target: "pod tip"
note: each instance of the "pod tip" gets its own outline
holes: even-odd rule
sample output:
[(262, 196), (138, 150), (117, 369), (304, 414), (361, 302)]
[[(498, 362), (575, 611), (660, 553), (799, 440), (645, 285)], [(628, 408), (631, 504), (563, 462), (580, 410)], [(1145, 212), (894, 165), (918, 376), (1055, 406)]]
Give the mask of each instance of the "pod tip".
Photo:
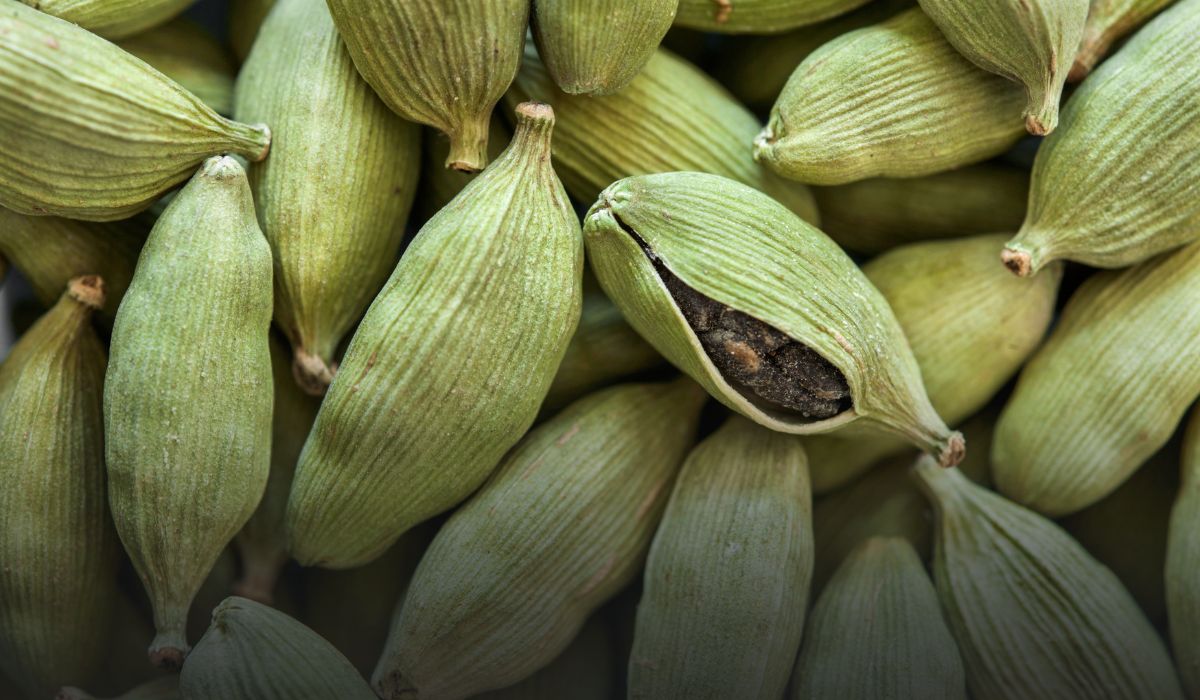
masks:
[(1001, 259), (1004, 265), (1012, 272), (1018, 276), (1023, 277), (1029, 277), (1035, 272), (1031, 255), (1028, 252), (1006, 247), (1001, 253)]
[(944, 446), (938, 456), (938, 462), (939, 466), (946, 468), (957, 466), (964, 459), (966, 452), (966, 445), (964, 437), (961, 433), (956, 431), (952, 433)]
[(157, 648), (152, 647), (148, 654), (151, 664), (158, 668), (171, 671), (176, 671), (180, 670), (183, 664), (186, 654), (186, 650), (174, 645), (166, 645)]
[(527, 101), (518, 105), (515, 110), (518, 119), (525, 119), (537, 121), (548, 121), (553, 122), (555, 115), (553, 108), (550, 104), (534, 101)]
[(319, 397), (324, 396), (332, 382), (337, 369), (336, 363), (328, 363), (318, 355), (310, 353), (303, 348), (297, 348), (294, 353), (293, 366), (293, 375), (299, 387), (308, 395)]
[(250, 156), (252, 162), (259, 162), (267, 158), (269, 154), (273, 139), (273, 135), (269, 126), (265, 124), (257, 124), (252, 127), (263, 135), (263, 146), (259, 152)]
[(1026, 129), (1031, 135), (1040, 136), (1046, 136), (1054, 130), (1055, 124), (1051, 121), (1033, 114), (1026, 115), (1025, 123)]
[(106, 299), (105, 283), (99, 275), (85, 275), (69, 280), (67, 293), (72, 299), (92, 309), (98, 310), (104, 306)]

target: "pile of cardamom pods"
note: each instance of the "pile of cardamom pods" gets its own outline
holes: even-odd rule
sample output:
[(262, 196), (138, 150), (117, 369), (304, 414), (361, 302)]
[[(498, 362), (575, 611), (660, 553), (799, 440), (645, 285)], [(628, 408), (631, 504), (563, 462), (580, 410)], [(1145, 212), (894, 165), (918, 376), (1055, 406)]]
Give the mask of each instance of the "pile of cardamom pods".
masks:
[(1200, 410), (1187, 414), (1200, 395), (1200, 0), (228, 0), (219, 31), (196, 22), (210, 0), (0, 0), (0, 394), (0, 699), (407, 700), (1156, 699), (1200, 698)]

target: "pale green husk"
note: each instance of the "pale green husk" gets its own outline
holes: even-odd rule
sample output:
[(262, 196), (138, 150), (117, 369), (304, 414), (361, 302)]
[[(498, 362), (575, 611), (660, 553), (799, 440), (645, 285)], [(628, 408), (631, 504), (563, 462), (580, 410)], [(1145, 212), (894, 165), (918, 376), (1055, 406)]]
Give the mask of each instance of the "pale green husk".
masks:
[(480, 694), (476, 700), (588, 700), (611, 700), (615, 697), (618, 674), (614, 662), (613, 640), (607, 620), (601, 612), (590, 618), (573, 642), (552, 662), (524, 680), (504, 689)]
[[(111, 700), (181, 700), (182, 696), (179, 690), (179, 677), (175, 675), (170, 675), (143, 683), (118, 696), (111, 698)], [(78, 688), (72, 687), (60, 689), (55, 700), (98, 700), (96, 697)]]
[(20, 0), (27, 5), (70, 22), (109, 39), (120, 39), (140, 33), (169, 21), (190, 6), (196, 0)]
[(233, 112), (234, 82), (237, 70), (226, 49), (210, 34), (198, 25), (188, 20), (180, 19), (153, 30), (119, 42), (121, 48), (144, 61), (192, 93), (219, 114), (229, 115)]
[(1107, 54), (1113, 45), (1135, 30), (1161, 10), (1173, 4), (1176, 0), (1091, 0), (1089, 12), (1080, 45), (1068, 78), (1072, 82), (1082, 81)]
[(681, 26), (712, 32), (766, 34), (783, 32), (796, 27), (813, 24), (850, 11), (867, 3), (870, 0), (680, 0), (676, 22)]
[(1179, 673), (1190, 697), (1195, 697), (1200, 691), (1200, 589), (1195, 584), (1200, 578), (1200, 410), (1194, 412), (1186, 432), (1182, 460), (1182, 483), (1172, 510), (1167, 541), (1167, 555), (1165, 571), (1166, 599), (1171, 639)]

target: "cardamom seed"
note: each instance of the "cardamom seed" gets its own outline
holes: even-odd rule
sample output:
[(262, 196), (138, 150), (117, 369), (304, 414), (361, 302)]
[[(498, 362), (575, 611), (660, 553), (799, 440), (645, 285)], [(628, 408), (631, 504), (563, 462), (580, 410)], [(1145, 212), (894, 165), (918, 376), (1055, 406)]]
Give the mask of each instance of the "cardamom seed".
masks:
[[(168, 675), (144, 683), (110, 700), (181, 700), (182, 696), (179, 690), (179, 677), (175, 675)], [(60, 690), (56, 696), (56, 700), (98, 700), (96, 697), (76, 687), (65, 687)]]
[(1200, 565), (1200, 411), (1195, 411), (1190, 420), (1185, 433), (1181, 464), (1181, 483), (1170, 517), (1164, 578), (1170, 635), (1178, 671), (1189, 697), (1195, 697), (1200, 690), (1200, 592), (1195, 585)]
[(230, 5), (228, 28), (229, 41), (239, 62), (244, 62), (249, 55), (258, 32), (277, 0), (231, 0)]
[(180, 18), (162, 26), (119, 42), (118, 46), (156, 69), (197, 97), (219, 114), (228, 115), (233, 112), (234, 84), (237, 69), (224, 47), (214, 37), (192, 21)]
[(614, 679), (619, 676), (612, 650), (613, 643), (606, 619), (599, 613), (590, 618), (573, 642), (551, 663), (527, 678), (507, 688), (477, 695), (478, 700), (561, 700), (566, 697), (575, 700), (610, 700), (617, 695)]
[(1176, 0), (1091, 0), (1089, 12), (1080, 45), (1068, 77), (1068, 82), (1081, 82), (1108, 53), (1111, 47), (1127, 35), (1132, 33), (1161, 10), (1171, 5)]
[(167, 22), (181, 13), (196, 0), (19, 0), (45, 13), (60, 18), (111, 40), (121, 39), (144, 32)]
[(765, 34), (782, 32), (801, 26), (813, 24), (848, 12), (868, 3), (870, 0), (806, 0), (802, 3), (791, 0), (680, 0), (676, 23), (682, 26), (711, 32)]

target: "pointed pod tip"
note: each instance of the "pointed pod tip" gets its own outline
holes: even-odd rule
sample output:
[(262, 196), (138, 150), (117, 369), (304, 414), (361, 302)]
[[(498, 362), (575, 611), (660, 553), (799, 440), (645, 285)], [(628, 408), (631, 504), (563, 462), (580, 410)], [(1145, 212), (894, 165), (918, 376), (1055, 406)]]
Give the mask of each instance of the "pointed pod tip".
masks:
[(955, 431), (951, 435), (942, 448), (938, 456), (938, 466), (945, 468), (954, 467), (961, 463), (966, 454), (966, 444), (965, 439), (960, 432)]
[(104, 306), (106, 299), (105, 283), (99, 275), (84, 275), (70, 280), (66, 294), (72, 299), (94, 310), (100, 309)]
[(229, 155), (213, 156), (204, 162), (199, 175), (202, 177), (214, 179), (220, 181), (226, 181), (245, 176), (245, 170), (236, 158)]
[(520, 103), (515, 109), (518, 122), (524, 121), (547, 122), (553, 125), (555, 118), (555, 114), (552, 106), (546, 103), (534, 101)]
[(1045, 136), (1051, 133), (1057, 124), (1053, 121), (1036, 115), (1030, 114), (1026, 116), (1025, 123), (1027, 131), (1032, 135), (1039, 136)]
[(1004, 265), (1014, 274), (1020, 277), (1030, 277), (1036, 272), (1032, 258), (1028, 252), (1010, 247), (1007, 247), (1001, 251), (1001, 259)]
[(337, 369), (337, 363), (328, 363), (318, 355), (309, 352), (303, 348), (297, 348), (294, 355), (292, 368), (294, 377), (297, 384), (307, 395), (318, 397), (324, 396), (333, 380)]

